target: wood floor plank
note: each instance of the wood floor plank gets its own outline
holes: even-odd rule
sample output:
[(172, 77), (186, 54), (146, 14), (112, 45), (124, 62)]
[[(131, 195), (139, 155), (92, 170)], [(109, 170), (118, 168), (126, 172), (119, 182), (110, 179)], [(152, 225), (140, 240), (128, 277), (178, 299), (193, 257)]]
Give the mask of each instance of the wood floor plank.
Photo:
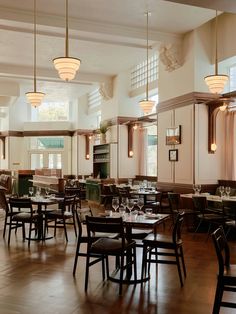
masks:
[[(205, 241), (206, 236), (203, 232), (195, 235), (186, 231), (183, 235), (185, 256), (187, 271), (187, 277), (181, 289), (177, 271), (175, 265), (159, 265), (157, 274), (155, 265), (152, 265), (151, 274), (151, 280), (143, 285), (125, 286), (123, 296), (118, 297), (118, 285), (111, 282), (102, 282), (101, 265), (95, 265), (90, 273), (89, 286), (87, 296), (84, 291), (85, 258), (79, 258), (78, 267), (75, 279), (72, 274), (76, 242), (74, 231), (69, 229), (69, 243), (65, 241), (63, 233), (59, 232), (56, 239), (50, 239), (44, 243), (32, 242), (29, 250), (26, 242), (22, 242), (21, 233), (12, 235), (10, 247), (7, 246), (7, 241), (2, 238), (2, 230), (0, 234), (0, 314), (16, 314), (20, 313), (29, 314), (73, 314), (78, 313), (95, 314), (121, 314), (125, 313), (166, 314), (211, 314), (215, 291), (217, 268), (217, 261), (211, 240)], [(232, 259), (236, 264), (236, 241), (230, 241)], [(236, 313), (236, 310), (222, 308), (221, 314)], [(140, 270), (141, 250), (138, 248), (139, 272)], [(230, 298), (236, 299), (236, 294), (230, 294)], [(168, 225), (164, 232), (169, 233)], [(159, 232), (163, 232), (162, 227)]]

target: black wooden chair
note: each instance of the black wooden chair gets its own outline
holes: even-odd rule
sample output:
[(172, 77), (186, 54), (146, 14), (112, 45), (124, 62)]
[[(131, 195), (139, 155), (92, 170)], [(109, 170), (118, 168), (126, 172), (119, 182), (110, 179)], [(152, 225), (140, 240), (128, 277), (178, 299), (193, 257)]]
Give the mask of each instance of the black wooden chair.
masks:
[(14, 229), (18, 228), (22, 228), (23, 240), (26, 240), (25, 225), (27, 222), (29, 225), (28, 246), (30, 246), (31, 236), (31, 234), (33, 230), (37, 230), (37, 227), (39, 216), (34, 210), (32, 206), (31, 200), (28, 198), (10, 198), (9, 201), (10, 209), (10, 213), (9, 215), (10, 219), (9, 224), (8, 245), (10, 245), (11, 234), (11, 230)]
[(187, 219), (189, 215), (195, 216), (201, 213), (199, 211), (188, 208), (182, 208), (181, 204), (181, 200), (180, 193), (168, 192), (168, 196), (170, 207), (170, 212), (172, 219), (172, 225), (174, 225), (176, 218), (179, 212), (183, 212), (184, 211), (186, 218), (185, 220), (188, 222)]
[(236, 264), (230, 264), (230, 250), (222, 226), (215, 230), (212, 234), (212, 236), (217, 256), (219, 269), (218, 272), (218, 277), (216, 290), (213, 310), (212, 314), (219, 314), (221, 305), (223, 307), (236, 308), (236, 303), (222, 301), (224, 291), (229, 291), (236, 292)]
[(217, 212), (212, 212), (208, 209), (207, 204), (207, 198), (204, 196), (192, 196), (194, 209), (195, 210), (198, 212), (197, 217), (199, 218), (199, 222), (195, 230), (195, 234), (198, 231), (203, 222), (207, 222), (208, 223), (207, 240), (208, 238), (213, 224), (214, 225), (219, 225), (223, 224), (225, 219), (224, 220), (223, 212), (215, 213)]
[[(98, 262), (103, 261), (103, 271), (104, 269), (104, 260), (106, 263), (106, 270), (107, 278), (111, 279), (109, 272), (109, 265), (108, 256), (114, 256), (118, 259), (120, 259), (119, 293), (121, 296), (122, 292), (123, 278), (124, 270), (124, 266), (128, 267), (127, 263), (129, 263), (134, 266), (134, 280), (137, 280), (136, 261), (136, 250), (135, 241), (132, 240), (128, 241), (126, 240), (124, 230), (122, 218), (110, 218), (96, 217), (86, 216), (86, 220), (88, 237), (87, 255), (86, 264), (85, 289), (87, 292), (89, 273), (89, 268)], [(107, 237), (101, 237), (95, 241), (93, 235), (97, 233), (103, 233), (108, 234), (115, 233), (119, 234), (119, 239), (114, 239)], [(93, 256), (97, 255), (97, 257), (91, 261), (90, 258), (95, 257)], [(125, 265), (125, 256), (127, 261), (126, 265)]]
[(142, 278), (146, 277), (147, 268), (150, 274), (150, 263), (161, 264), (173, 264), (177, 265), (178, 272), (181, 285), (183, 287), (183, 282), (180, 259), (181, 261), (184, 274), (184, 277), (186, 277), (186, 269), (184, 260), (183, 249), (183, 243), (181, 237), (181, 227), (183, 222), (184, 216), (184, 212), (178, 213), (172, 233), (170, 236), (151, 234), (146, 237), (143, 241), (143, 249), (142, 272)]
[(223, 199), (222, 202), (223, 213), (225, 220), (224, 226), (226, 227), (226, 238), (232, 229), (236, 230), (236, 202), (232, 200), (227, 200)]
[[(65, 195), (62, 202), (60, 203), (59, 204), (59, 208), (56, 210), (45, 212), (45, 220), (44, 237), (46, 237), (46, 233), (49, 227), (55, 228), (54, 229), (54, 236), (56, 236), (56, 229), (59, 228), (63, 228), (66, 240), (67, 242), (68, 240), (67, 229), (67, 225), (71, 225), (74, 227), (75, 235), (77, 236), (77, 225), (78, 218), (77, 216), (78, 214), (75, 207), (75, 195)], [(54, 226), (49, 224), (54, 221)]]
[(17, 209), (13, 211), (11, 211), (8, 203), (6, 198), (5, 191), (1, 190), (0, 191), (0, 208), (4, 210), (5, 212), (4, 227), (3, 234), (3, 238), (5, 238), (5, 237), (7, 226), (11, 226), (9, 228), (13, 229), (14, 225), (16, 228), (17, 223), (10, 220), (11, 216), (15, 215), (15, 214), (19, 213), (19, 210)]

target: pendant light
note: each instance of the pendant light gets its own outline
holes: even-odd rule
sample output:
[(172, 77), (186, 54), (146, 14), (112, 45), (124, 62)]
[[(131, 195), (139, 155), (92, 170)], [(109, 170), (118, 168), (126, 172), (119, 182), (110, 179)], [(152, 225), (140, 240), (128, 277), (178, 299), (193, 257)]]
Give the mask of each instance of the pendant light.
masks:
[(218, 71), (218, 53), (217, 26), (217, 17), (218, 15), (216, 10), (215, 27), (215, 75), (211, 75), (207, 76), (204, 78), (205, 82), (208, 86), (209, 89), (211, 93), (220, 94), (223, 92), (225, 84), (227, 83), (228, 79), (229, 79), (227, 75), (220, 74), (219, 76)]
[(62, 80), (69, 81), (74, 79), (77, 71), (78, 71), (80, 66), (81, 60), (77, 58), (69, 57), (69, 52), (68, 33), (68, 0), (66, 0), (66, 28), (65, 47), (65, 57), (59, 57), (54, 59), (53, 61), (55, 68), (58, 72), (59, 76)]
[(141, 108), (144, 113), (144, 114), (148, 114), (152, 112), (153, 106), (155, 105), (155, 101), (149, 100), (148, 94), (149, 92), (148, 80), (149, 70), (148, 64), (149, 60), (149, 53), (148, 34), (148, 27), (149, 17), (151, 14), (150, 12), (146, 12), (145, 14), (147, 18), (146, 35), (146, 51), (147, 59), (146, 64), (147, 62), (146, 72), (147, 74), (146, 79), (147, 77), (146, 84), (146, 99), (140, 101), (139, 104)]
[(36, 0), (34, 0), (34, 72), (34, 91), (32, 92), (27, 92), (26, 95), (28, 102), (35, 108), (41, 105), (42, 100), (45, 95), (44, 93), (36, 91)]

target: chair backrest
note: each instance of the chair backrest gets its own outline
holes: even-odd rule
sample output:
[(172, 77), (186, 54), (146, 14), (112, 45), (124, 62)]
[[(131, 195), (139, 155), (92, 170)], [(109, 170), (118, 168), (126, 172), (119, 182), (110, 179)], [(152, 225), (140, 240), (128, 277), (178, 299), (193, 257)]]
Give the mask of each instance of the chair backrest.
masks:
[(15, 209), (19, 209), (17, 210), (20, 211), (23, 209), (28, 209), (32, 216), (33, 212), (33, 210), (32, 203), (30, 198), (9, 198), (10, 211), (15, 212), (14, 208)]
[(168, 196), (170, 207), (172, 211), (178, 211), (180, 206), (180, 194), (178, 193), (174, 193), (168, 192)]
[(207, 207), (207, 198), (204, 196), (194, 196), (192, 197), (193, 203), (193, 209), (202, 213), (203, 214), (204, 214)]
[(0, 190), (0, 208), (6, 211), (6, 213), (9, 211), (9, 207), (6, 199), (5, 192), (2, 190)]
[(75, 202), (75, 197), (77, 196), (73, 195), (65, 195), (63, 201), (61, 205), (61, 209), (64, 211), (74, 212)]
[(112, 234), (116, 233), (119, 234), (119, 235), (122, 240), (122, 245), (126, 244), (125, 243), (125, 241), (124, 230), (123, 221), (121, 217), (117, 218), (93, 217), (95, 216), (86, 216), (86, 220), (88, 239), (91, 244), (94, 234), (98, 233), (109, 234), (113, 233)]
[(225, 267), (228, 268), (230, 264), (230, 250), (222, 226), (221, 226), (212, 233), (212, 237), (216, 253), (218, 259), (219, 271), (219, 276), (223, 276), (224, 271)]
[(183, 222), (184, 218), (184, 214), (186, 213), (182, 212), (180, 213), (178, 213), (176, 219), (172, 233), (172, 239), (174, 243), (177, 243), (181, 238), (181, 229)]
[(222, 200), (223, 211), (224, 215), (236, 221), (236, 201), (230, 200)]

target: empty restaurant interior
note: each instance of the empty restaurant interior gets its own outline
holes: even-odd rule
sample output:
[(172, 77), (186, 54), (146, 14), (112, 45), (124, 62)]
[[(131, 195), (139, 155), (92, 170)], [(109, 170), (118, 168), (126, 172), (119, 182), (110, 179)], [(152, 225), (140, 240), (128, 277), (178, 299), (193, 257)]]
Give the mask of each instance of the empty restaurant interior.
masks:
[[(175, 313), (234, 313), (233, 304), (220, 303), (221, 295), (215, 291), (225, 277), (218, 268), (217, 249), (217, 236), (223, 237), (231, 252), (231, 263), (236, 263), (236, 205), (236, 46), (234, 40), (236, 25), (236, 4), (234, 0), (129, 0), (77, 0), (0, 0), (0, 206), (0, 276), (0, 314), (23, 313)], [(224, 292), (223, 301), (233, 302), (235, 295), (231, 292)], [(232, 285), (236, 285), (236, 276), (231, 273)]]

